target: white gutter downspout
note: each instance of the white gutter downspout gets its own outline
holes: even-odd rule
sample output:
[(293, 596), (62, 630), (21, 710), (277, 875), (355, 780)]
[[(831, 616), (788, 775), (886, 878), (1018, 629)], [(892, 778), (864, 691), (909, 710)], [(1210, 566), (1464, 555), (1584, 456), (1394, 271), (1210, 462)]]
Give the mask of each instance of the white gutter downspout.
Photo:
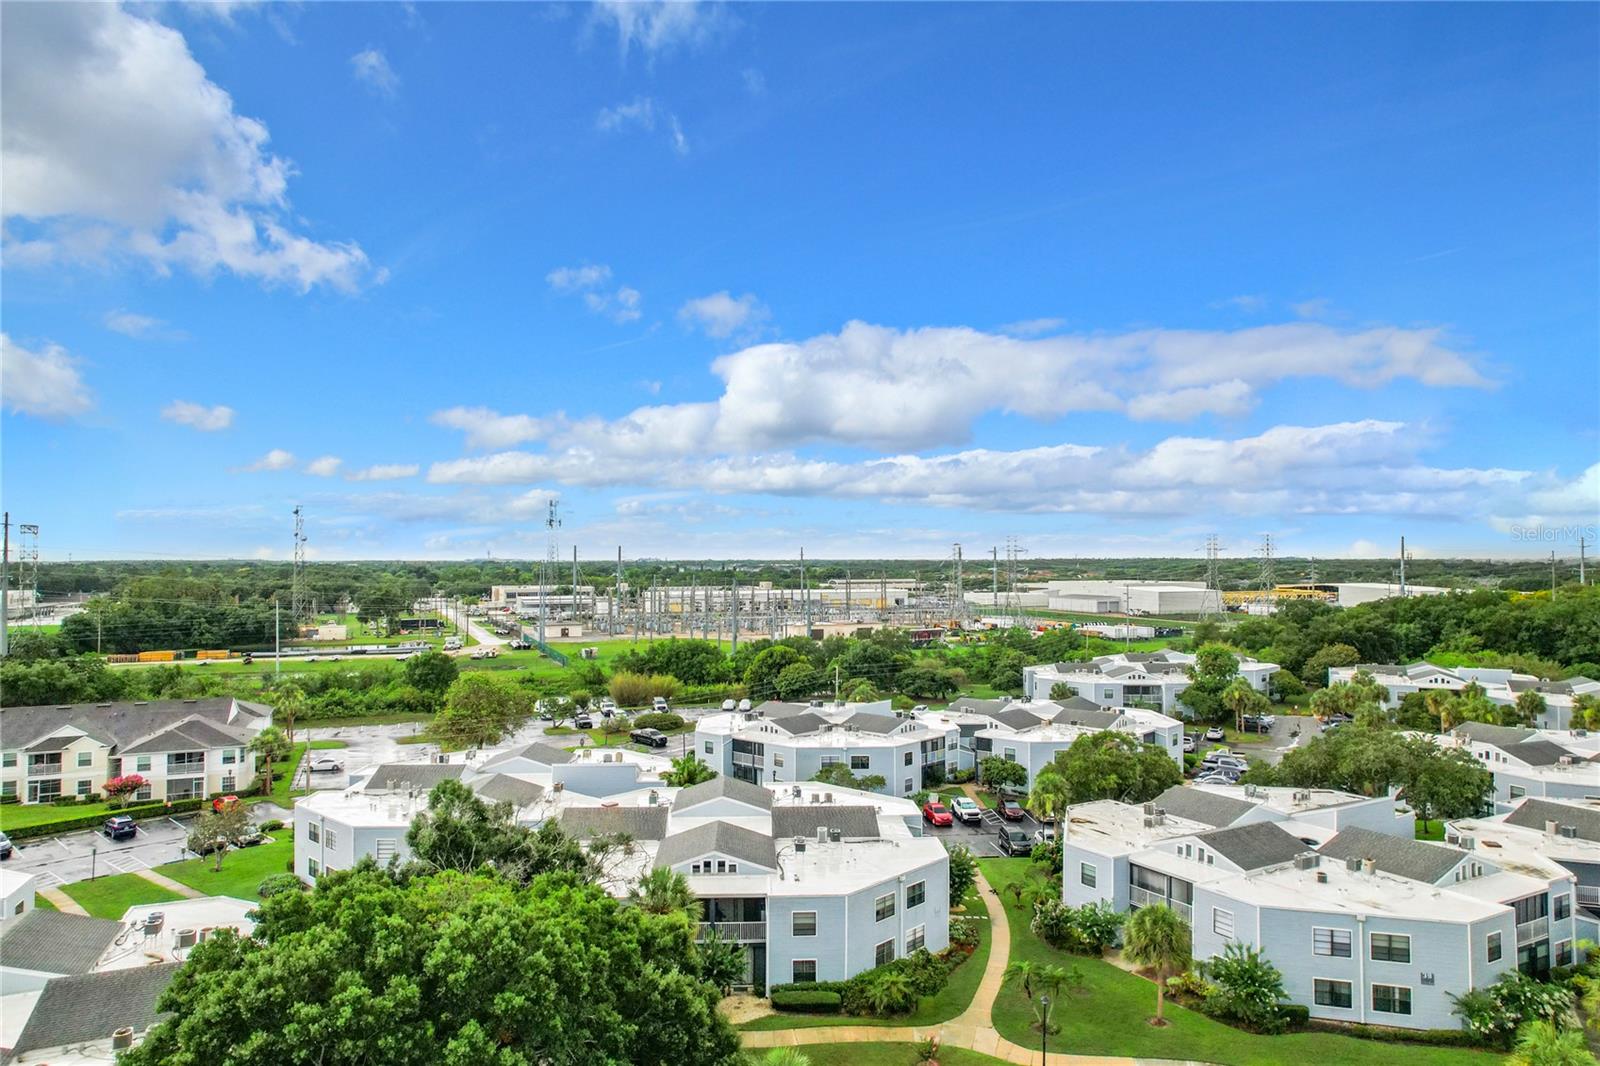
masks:
[(1358, 980), (1360, 996), (1358, 1011), (1358, 1021), (1363, 1023), (1367, 1022), (1367, 988), (1365, 980), (1365, 965), (1368, 949), (1365, 927), (1366, 916), (1359, 913), (1356, 917), (1358, 925), (1357, 931), (1359, 936), (1358, 953)]

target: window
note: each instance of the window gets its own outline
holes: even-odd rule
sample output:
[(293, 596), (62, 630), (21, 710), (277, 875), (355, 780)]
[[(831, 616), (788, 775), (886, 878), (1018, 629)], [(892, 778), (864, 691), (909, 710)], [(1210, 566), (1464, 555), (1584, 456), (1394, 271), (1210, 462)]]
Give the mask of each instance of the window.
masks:
[(1498, 962), (1502, 957), (1503, 952), (1502, 943), (1502, 933), (1498, 932), (1489, 933), (1486, 939), (1487, 962)]
[(1080, 863), (1080, 882), (1083, 886), (1092, 888), (1096, 887), (1097, 881), (1097, 869), (1094, 865), (1087, 863)]
[(1352, 957), (1352, 939), (1350, 931), (1325, 928), (1314, 928), (1314, 953), (1319, 956)]
[(1411, 1015), (1411, 990), (1407, 986), (1372, 985), (1372, 1008), (1374, 1012)]
[(775, 767), (781, 768), (785, 765), (783, 753), (774, 752), (773, 757), (773, 762)]
[(869, 755), (850, 755), (850, 770), (863, 770), (870, 769), (871, 761)]
[(878, 944), (875, 950), (875, 966), (883, 966), (895, 960), (895, 941), (891, 939)]
[(1411, 958), (1409, 935), (1372, 933), (1370, 957), (1373, 961), (1382, 961), (1402, 963), (1409, 963)]
[(397, 840), (393, 838), (382, 838), (375, 841), (375, 859), (381, 865), (387, 864), (397, 853)]
[(93, 762), (93, 753), (89, 751), (82, 751), (77, 753), (76, 765), (81, 768), (91, 766)]
[(816, 959), (795, 959), (792, 964), (792, 981), (796, 983), (808, 983), (816, 981), (817, 967)]
[(30, 781), (28, 785), (28, 796), (29, 802), (37, 803), (42, 802), (52, 802), (61, 796), (61, 783), (59, 779), (52, 778), (38, 781)]
[(231, 765), (236, 763), (237, 757), (236, 749), (223, 749), (221, 755), (221, 765)]
[(1016, 748), (1007, 748), (1003, 749), (1003, 756), (1006, 762), (1016, 762)]
[(90, 795), (92, 790), (92, 780), (84, 779), (76, 782), (76, 794), (81, 797)]
[(325, 827), (324, 831), (325, 837), (325, 846), (329, 848), (334, 848), (337, 844), (337, 835), (336, 830), (330, 827)]
[(906, 890), (906, 905), (907, 909), (922, 905), (926, 902), (926, 881), (919, 881), (908, 886)]
[(0, 757), (0, 765), (6, 768), (13, 768), (17, 766), (17, 752), (5, 752)]
[(706, 740), (703, 745), (704, 753), (708, 755), (713, 753), (713, 741)]
[(234, 791), (236, 787), (236, 777), (232, 774), (227, 774), (222, 777), (220, 783), (221, 791), (226, 793)]
[(1227, 939), (1232, 939), (1234, 934), (1234, 917), (1231, 911), (1213, 907), (1212, 912), (1212, 925), (1214, 933)]
[(150, 772), (152, 763), (151, 756), (145, 755), (139, 755), (136, 760), (136, 772), (141, 773), (145, 773)]
[(903, 792), (907, 795), (914, 793), (915, 789), (914, 779), (910, 778), (906, 778), (903, 782)]
[(896, 914), (896, 898), (894, 893), (889, 893), (876, 898), (875, 903), (876, 920), (880, 922)]
[(321, 838), (320, 831), (320, 824), (315, 822), (308, 822), (308, 840), (313, 843), (319, 842)]
[(315, 878), (319, 875), (320, 869), (318, 862), (314, 859), (308, 859), (308, 872), (311, 877)]
[(17, 781), (6, 781), (0, 784), (0, 795), (14, 798), (17, 794)]
[(1571, 894), (1564, 894), (1554, 898), (1554, 911), (1553, 916), (1555, 920), (1565, 920), (1571, 916)]
[(925, 945), (925, 927), (918, 925), (907, 933), (905, 949), (908, 955), (923, 949)]
[(817, 913), (813, 911), (797, 911), (792, 913), (792, 935), (798, 937), (810, 937), (816, 935), (817, 927)]
[(1508, 790), (1510, 799), (1517, 799), (1526, 796), (1526, 790), (1523, 786), (1510, 785)]
[(905, 766), (909, 766), (913, 765), (914, 752), (908, 750), (904, 754), (903, 759), (903, 763)]
[(147, 784), (136, 792), (134, 799), (137, 801), (148, 801), (152, 799), (152, 786)]
[(1348, 1009), (1353, 1007), (1353, 994), (1351, 982), (1335, 980), (1314, 979), (1314, 1003), (1319, 1006), (1333, 1007)]
[(1571, 966), (1573, 959), (1572, 940), (1564, 940), (1556, 943), (1554, 965), (1558, 967)]

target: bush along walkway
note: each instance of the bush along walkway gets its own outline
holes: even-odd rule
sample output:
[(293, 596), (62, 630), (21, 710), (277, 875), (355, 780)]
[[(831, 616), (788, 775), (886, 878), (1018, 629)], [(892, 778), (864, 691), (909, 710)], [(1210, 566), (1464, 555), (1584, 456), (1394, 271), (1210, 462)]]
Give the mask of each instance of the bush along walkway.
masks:
[[(994, 891), (980, 873), (976, 887), (991, 920), (991, 946), (981, 982), (970, 1006), (960, 1016), (941, 1024), (918, 1027), (903, 1027), (892, 1031), (894, 1039), (912, 1043), (932, 1037), (942, 1046), (970, 1049), (1010, 1063), (1031, 1064), (1040, 1062), (1040, 1053), (1002, 1038), (991, 1024), (991, 1008), (1002, 987), (1010, 955), (1010, 933), (1007, 915)], [(761, 1048), (885, 1041), (890, 1031), (884, 1025), (855, 1025), (742, 1032), (742, 1044), (748, 1048)], [(1047, 1063), (1062, 1066), (1136, 1066), (1133, 1058), (1087, 1056), (1051, 1052)]]

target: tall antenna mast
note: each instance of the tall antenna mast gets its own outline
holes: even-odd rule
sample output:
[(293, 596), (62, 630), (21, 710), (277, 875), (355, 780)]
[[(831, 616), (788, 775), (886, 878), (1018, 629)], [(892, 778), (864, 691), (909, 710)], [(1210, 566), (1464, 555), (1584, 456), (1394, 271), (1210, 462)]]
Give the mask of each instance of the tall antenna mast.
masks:
[(1400, 539), (1399, 580), (1400, 589), (1399, 594), (1402, 599), (1407, 597), (1405, 565), (1406, 565), (1406, 555), (1405, 538), (1403, 535)]
[(549, 588), (559, 572), (559, 563), (557, 539), (557, 531), (560, 526), (557, 500), (551, 498), (547, 503), (547, 515), (545, 524), (547, 529), (547, 543), (545, 556), (541, 563), (539, 578), (539, 600), (537, 634), (538, 640), (542, 650), (546, 640), (547, 595)]
[(291, 625), (298, 625), (303, 621), (308, 606), (304, 574), (306, 537), (304, 531), (304, 515), (302, 506), (297, 504), (292, 511), (294, 520), (293, 529), (292, 579), (291, 600)]
[(1581, 587), (1587, 585), (1585, 568), (1586, 560), (1586, 536), (1580, 536), (1579, 571), (1579, 583)]
[(812, 632), (812, 607), (807, 584), (804, 549), (802, 546), (800, 554), (801, 591), (804, 602), (804, 614), (806, 631), (805, 635), (809, 638)]
[(19, 531), (21, 538), (19, 549), (19, 568), (18, 585), (19, 591), (27, 591), (31, 594), (28, 599), (28, 610), (30, 620), (37, 622), (38, 607), (39, 525), (24, 523), (19, 525)]
[(1264, 594), (1269, 597), (1276, 585), (1274, 549), (1272, 534), (1268, 533), (1263, 535), (1260, 557), (1258, 579)]
[(964, 571), (964, 558), (961, 544), (957, 542), (953, 546), (954, 584), (954, 600), (952, 604), (952, 618), (959, 625), (965, 616)]
[(999, 580), (998, 547), (998, 546), (991, 547), (992, 560), (992, 581), (993, 585), (992, 600), (993, 610), (998, 614), (999, 604)]

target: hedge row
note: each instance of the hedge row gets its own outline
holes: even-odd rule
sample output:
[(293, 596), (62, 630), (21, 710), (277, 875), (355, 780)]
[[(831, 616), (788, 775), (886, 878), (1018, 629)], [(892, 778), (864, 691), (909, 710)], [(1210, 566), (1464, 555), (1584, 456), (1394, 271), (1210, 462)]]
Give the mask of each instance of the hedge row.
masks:
[(842, 996), (840, 992), (827, 989), (803, 990), (793, 989), (789, 990), (774, 990), (770, 996), (773, 1006), (778, 1009), (804, 1013), (839, 1013), (842, 1003)]
[(1400, 1029), (1354, 1023), (1342, 1023), (1311, 1019), (1305, 1027), (1309, 1031), (1327, 1032), (1386, 1042), (1405, 1042), (1438, 1046), (1469, 1047), (1483, 1047), (1483, 1042), (1472, 1033), (1464, 1029), (1438, 1029), (1418, 1030)]
[(7, 835), (14, 841), (91, 828), (98, 828), (108, 817), (126, 815), (138, 820), (161, 817), (171, 814), (192, 812), (200, 809), (210, 801), (202, 798), (174, 800), (169, 804), (161, 801), (133, 805), (117, 810), (104, 810), (91, 814), (64, 817), (54, 821), (7, 830)]

